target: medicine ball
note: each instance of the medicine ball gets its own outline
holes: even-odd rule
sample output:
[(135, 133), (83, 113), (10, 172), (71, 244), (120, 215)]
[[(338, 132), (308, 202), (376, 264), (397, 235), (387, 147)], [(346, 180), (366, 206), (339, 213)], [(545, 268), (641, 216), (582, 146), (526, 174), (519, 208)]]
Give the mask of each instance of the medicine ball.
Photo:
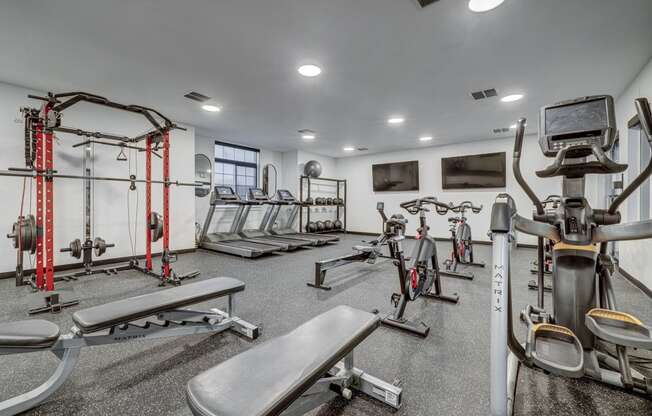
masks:
[(339, 230), (343, 229), (343, 224), (341, 220), (335, 220), (333, 223), (334, 229)]
[(311, 221), (307, 224), (306, 225), (306, 231), (309, 232), (314, 232), (318, 231), (316, 223)]
[(304, 175), (313, 178), (317, 178), (321, 175), (322, 171), (322, 169), (321, 165), (318, 161), (314, 160), (312, 160), (307, 162), (304, 166)]
[(320, 221), (317, 221), (316, 223), (317, 231), (325, 231), (325, 226), (324, 222)]
[(324, 223), (325, 230), (333, 230), (334, 226), (332, 221), (330, 220), (326, 220)]

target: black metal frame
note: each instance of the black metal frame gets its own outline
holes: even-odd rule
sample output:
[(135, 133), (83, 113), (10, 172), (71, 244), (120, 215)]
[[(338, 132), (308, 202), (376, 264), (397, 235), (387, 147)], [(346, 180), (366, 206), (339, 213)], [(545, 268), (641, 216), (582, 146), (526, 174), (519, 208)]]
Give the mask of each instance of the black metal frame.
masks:
[[(347, 232), (347, 180), (343, 179), (324, 178), (322, 177), (314, 178), (304, 175), (300, 175), (300, 186), (299, 195), (301, 203), (299, 223), (299, 229), (301, 233), (305, 232), (304, 225), (304, 208), (307, 208), (307, 211), (305, 224), (310, 223), (310, 208), (313, 206), (329, 206), (325, 205), (307, 204), (304, 200), (304, 182), (307, 182), (307, 193), (306, 198), (312, 198), (311, 193), (312, 181), (321, 181), (334, 182), (336, 183), (337, 191), (336, 197), (343, 199), (343, 204), (332, 205), (336, 207), (335, 213), (338, 220), (341, 216), (340, 213), (343, 213), (343, 228), (336, 230), (315, 231), (319, 233)], [(341, 184), (343, 184), (343, 192), (341, 192)]]

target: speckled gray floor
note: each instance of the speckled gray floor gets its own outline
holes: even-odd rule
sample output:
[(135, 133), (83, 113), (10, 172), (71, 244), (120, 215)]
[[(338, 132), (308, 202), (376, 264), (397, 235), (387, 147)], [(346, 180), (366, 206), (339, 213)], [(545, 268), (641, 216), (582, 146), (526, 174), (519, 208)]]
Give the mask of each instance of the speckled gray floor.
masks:
[[(357, 355), (357, 365), (370, 373), (389, 381), (401, 379), (404, 387), (404, 406), (398, 413), (363, 397), (357, 397), (349, 404), (339, 399), (313, 413), (320, 416), (335, 415), (488, 415), (489, 385), (489, 274), (478, 268), (473, 282), (444, 278), (444, 290), (461, 294), (460, 304), (454, 305), (421, 299), (408, 307), (408, 314), (431, 325), (431, 333), (426, 340), (382, 327), (362, 344)], [(248, 341), (231, 334), (213, 336), (196, 336), (151, 342), (140, 342), (84, 349), (78, 366), (64, 387), (46, 403), (27, 413), (31, 415), (189, 415), (184, 398), (185, 384), (193, 375), (253, 346)], [(232, 275), (246, 282), (247, 290), (237, 300), (238, 314), (246, 320), (263, 324), (264, 332), (259, 342), (286, 332), (318, 314), (341, 303), (367, 310), (391, 311), (389, 295), (398, 289), (395, 269), (387, 260), (371, 265), (358, 263), (330, 272), (331, 293), (308, 288), (305, 283), (313, 278), (314, 260), (348, 253), (350, 247), (359, 242), (360, 236), (346, 236), (338, 245), (252, 260), (201, 251), (181, 256), (175, 267), (179, 270), (201, 269), (203, 278)], [(652, 401), (584, 380), (574, 381), (527, 370), (521, 372), (516, 403), (516, 415), (652, 415)], [(156, 282), (135, 272), (126, 272), (114, 277), (97, 276), (59, 285), (64, 297), (81, 299), (81, 306), (47, 318), (59, 324), (64, 332), (71, 326), (70, 314), (78, 309), (157, 290)], [(50, 375), (57, 361), (49, 352), (0, 357), (0, 400), (37, 386)], [(26, 308), (41, 303), (41, 296), (23, 288), (14, 288), (12, 280), (0, 281), (0, 321), (26, 319)], [(534, 256), (534, 250), (519, 249), (514, 255), (515, 284), (515, 310), (535, 301), (535, 293), (527, 290), (529, 263)], [(622, 309), (635, 312), (647, 322), (652, 322), (652, 302), (627, 282), (618, 277), (615, 285)], [(476, 246), (477, 258), (490, 261), (490, 246)], [(446, 254), (450, 246), (440, 242), (439, 251)]]

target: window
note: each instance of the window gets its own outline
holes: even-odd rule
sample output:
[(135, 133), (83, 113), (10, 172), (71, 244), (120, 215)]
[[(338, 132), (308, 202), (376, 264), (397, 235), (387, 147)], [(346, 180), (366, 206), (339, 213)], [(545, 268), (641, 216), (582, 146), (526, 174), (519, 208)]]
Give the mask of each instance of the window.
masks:
[(220, 185), (231, 186), (241, 198), (246, 199), (248, 190), (253, 187), (257, 187), (259, 150), (236, 145), (229, 144), (215, 141), (215, 185)]

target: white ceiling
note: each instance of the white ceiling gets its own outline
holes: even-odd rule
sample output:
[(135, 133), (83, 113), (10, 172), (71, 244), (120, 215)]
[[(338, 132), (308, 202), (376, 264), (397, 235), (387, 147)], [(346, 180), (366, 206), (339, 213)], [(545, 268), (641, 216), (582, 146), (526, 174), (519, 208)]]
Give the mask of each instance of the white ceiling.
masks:
[[(597, 93), (620, 94), (652, 55), (652, 0), (508, 0), (498, 9), (481, 15), (469, 12), (466, 0), (442, 0), (422, 10), (410, 0), (126, 0), (100, 1), (76, 0), (5, 0), (0, 7), (0, 81), (51, 91), (84, 90), (104, 95), (118, 101), (154, 106), (176, 120), (196, 125), (206, 135), (233, 142), (279, 150), (299, 149), (340, 157), (344, 145), (364, 146), (375, 152), (423, 146), (417, 139), (420, 135), (433, 135), (435, 144), (492, 138), (492, 128), (508, 126), (521, 115), (535, 119), (539, 106), (559, 100)], [(468, 93), (494, 87), (503, 95), (522, 91), (527, 97), (519, 103), (504, 104), (495, 99), (475, 103)], [(224, 108), (220, 114), (208, 114), (182, 95), (193, 90), (209, 95)], [(295, 68), (307, 62), (320, 64), (324, 73), (316, 79), (300, 78)], [(301, 142), (297, 129), (315, 129), (319, 138), (313, 143)], [(394, 113), (407, 117), (404, 127), (388, 127), (384, 120)]]

